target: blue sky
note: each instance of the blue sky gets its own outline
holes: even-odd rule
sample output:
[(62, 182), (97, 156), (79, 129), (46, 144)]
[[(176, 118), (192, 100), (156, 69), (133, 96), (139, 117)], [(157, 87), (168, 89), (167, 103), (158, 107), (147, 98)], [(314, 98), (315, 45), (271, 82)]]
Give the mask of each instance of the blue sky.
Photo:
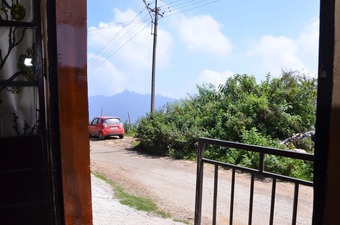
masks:
[[(259, 83), (269, 73), (274, 77), (280, 75), (282, 70), (298, 70), (310, 76), (316, 76), (318, 63), (319, 1), (315, 0), (239, 0), (235, 1), (227, 0), (166, 0), (157, 2), (160, 10), (165, 15), (159, 19), (157, 44), (156, 75), (156, 94), (174, 98), (183, 98), (196, 93), (196, 84), (210, 83), (216, 86), (225, 82), (227, 78), (235, 74), (243, 74), (254, 75)], [(152, 48), (153, 41), (151, 19), (142, 0), (88, 0), (88, 90), (89, 96), (101, 95), (112, 96), (125, 90), (143, 94), (150, 94), (151, 90)], [(150, 7), (154, 7), (154, 0), (146, 0)]]

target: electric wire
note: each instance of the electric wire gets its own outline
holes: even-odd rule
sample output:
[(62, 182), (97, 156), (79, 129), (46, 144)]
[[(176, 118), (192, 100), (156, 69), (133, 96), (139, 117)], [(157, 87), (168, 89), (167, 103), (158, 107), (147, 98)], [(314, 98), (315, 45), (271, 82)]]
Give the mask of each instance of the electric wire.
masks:
[[(123, 25), (121, 26), (127, 26), (133, 24), (139, 24), (140, 21), (136, 19), (139, 19), (139, 15), (143, 13), (145, 10), (145, 9), (144, 7), (141, 11), (140, 9), (140, 13), (135, 16), (132, 20), (128, 22), (124, 22), (116, 24), (114, 25), (116, 26), (109, 26), (112, 27), (122, 27), (120, 26), (118, 25), (121, 24)], [(106, 44), (101, 50), (97, 51), (96, 55), (103, 50), (106, 46), (107, 45), (108, 45), (110, 41), (109, 39), (109, 42), (107, 43)], [(98, 29), (93, 31), (100, 31), (104, 29), (96, 28)], [(122, 30), (121, 31), (116, 34), (115, 37), (119, 35), (118, 33), (120, 33)], [(110, 39), (113, 40), (115, 38)], [(93, 32), (92, 29), (91, 32)]]
[[(104, 53), (109, 46), (117, 39), (115, 38), (121, 38), (119, 39), (118, 39), (116, 43), (118, 42), (126, 36), (133, 30), (139, 26), (140, 26), (140, 24), (146, 21), (144, 16), (143, 20), (139, 22), (136, 26), (128, 27), (130, 28), (125, 28), (119, 29), (121, 30), (114, 35), (104, 46), (101, 50), (97, 51), (96, 55), (98, 55)], [(125, 33), (121, 36), (120, 35), (121, 33)]]
[(103, 27), (97, 28), (94, 30), (95, 29), (88, 30), (88, 33), (96, 32), (108, 29), (110, 29), (118, 27), (127, 26), (135, 24), (137, 24), (140, 22), (138, 21), (129, 21), (131, 22), (126, 22), (116, 23), (116, 24)]
[[(129, 32), (132, 28), (123, 35), (121, 39), (112, 45), (105, 48), (103, 50), (101, 53), (96, 55), (97, 56), (101, 55), (100, 56), (107, 59), (109, 58), (124, 46), (135, 37), (140, 33), (147, 27), (149, 26), (151, 22), (149, 22), (144, 26), (142, 27), (140, 26), (135, 29), (133, 29), (134, 31), (133, 33)], [(104, 62), (104, 60), (92, 60), (92, 64), (89, 64), (88, 68), (89, 70), (93, 70), (98, 67), (98, 66)], [(122, 38), (124, 37), (125, 39)]]
[[(130, 37), (123, 42), (122, 42), (118, 45), (117, 45), (109, 50), (108, 51), (110, 52), (105, 55), (101, 55), (100, 57), (104, 59), (108, 59), (119, 50), (124, 46), (130, 41), (147, 27), (151, 24), (149, 23), (135, 33), (131, 35), (130, 36)], [(105, 60), (92, 59), (92, 64), (89, 64), (88, 68), (89, 70), (93, 70), (102, 64)]]
[(134, 24), (138, 24), (139, 22), (140, 21), (136, 21), (139, 17), (139, 15), (143, 13), (146, 9), (147, 8), (142, 8), (144, 9), (140, 10), (139, 14), (136, 15), (132, 20), (124, 22), (116, 23), (114, 25), (106, 26), (101, 28), (97, 28), (94, 30), (88, 30), (88, 33), (100, 31), (107, 29), (109, 29), (117, 27), (126, 26)]
[[(110, 29), (118, 27), (124, 27), (119, 31), (100, 49), (93, 55), (108, 59), (119, 50), (140, 33), (153, 22), (151, 21), (141, 28), (142, 24), (146, 24), (147, 18), (150, 15), (149, 12), (141, 19), (137, 21), (135, 21), (139, 18), (138, 14), (133, 20), (125, 22), (118, 23), (112, 26), (109, 26), (88, 31), (89, 32), (101, 31), (105, 29)], [(199, 0), (201, 1), (193, 0), (183, 1), (179, 0), (175, 0), (168, 4), (164, 4), (159, 7), (160, 11), (167, 12), (176, 11), (173, 13), (166, 14), (161, 17), (162, 19), (170, 17), (187, 11), (202, 7), (219, 1), (221, 0)], [(88, 70), (93, 70), (106, 60), (98, 60), (94, 58), (89, 59), (88, 66)], [(148, 9), (147, 6), (141, 10), (140, 15), (144, 11)], [(154, 1), (152, 1), (146, 4), (153, 4)], [(167, 10), (162, 9), (167, 6)], [(119, 34), (123, 33), (123, 35)]]
[[(175, 12), (167, 14), (165, 13), (162, 19), (169, 17), (186, 12), (194, 9), (198, 8), (215, 3), (216, 2), (217, 2), (221, 0), (216, 0), (210, 1), (212, 0), (207, 0), (195, 1), (195, 3), (191, 3), (194, 1), (190, 0), (180, 4), (177, 4), (182, 6), (176, 8), (172, 6), (167, 6), (168, 8), (168, 10), (163, 10), (166, 11), (172, 12), (170, 11), (175, 11)], [(192, 4), (187, 4), (190, 3)], [(199, 4), (200, 3), (202, 4)]]
[[(141, 24), (145, 24), (147, 20), (146, 15), (141, 22), (136, 26), (131, 27), (127, 30), (122, 29), (123, 34), (117, 42), (112, 45), (111, 45), (110, 49), (108, 49), (104, 51), (101, 52), (101, 55), (105, 56), (104, 57), (110, 54), (110, 50), (114, 49), (117, 47), (115, 46), (120, 46), (120, 43), (125, 43), (126, 38), (127, 39), (131, 39), (128, 37), (132, 35), (137, 32), (135, 31), (137, 30), (143, 25)], [(120, 31), (119, 33), (121, 33)]]
[[(197, 5), (199, 3), (207, 1), (212, 1), (210, 0), (187, 0), (185, 1), (181, 0), (177, 0), (175, 1), (174, 1), (170, 3), (164, 3), (159, 5), (159, 8), (167, 7), (168, 9), (171, 8), (183, 8), (188, 6)], [(177, 7), (180, 6), (182, 7)]]
[[(139, 18), (138, 14), (132, 21), (131, 19), (130, 25), (136, 24), (133, 26), (127, 26), (124, 28), (120, 29), (120, 31), (115, 34), (102, 48), (95, 53), (93, 54), (96, 56), (106, 57), (112, 55), (111, 52), (116, 52), (118, 48), (119, 49), (126, 44), (126, 39), (130, 40), (132, 39), (128, 36), (133, 36), (134, 37), (136, 33), (136, 29), (139, 34), (140, 27), (147, 21), (146, 17), (149, 16), (146, 14), (142, 19), (136, 22), (135, 20)], [(88, 61), (88, 67), (89, 69), (93, 69), (99, 65), (99, 63), (96, 59), (92, 58)], [(144, 11), (142, 9), (141, 13)], [(120, 34), (123, 33), (123, 35)]]
[(176, 0), (174, 1), (173, 1), (169, 3), (166, 4), (169, 5), (183, 0)]
[(206, 0), (199, 0), (201, 1), (193, 0), (189, 0), (187, 1), (181, 2), (177, 4), (172, 5), (172, 7), (176, 7), (182, 5), (191, 5), (204, 1), (208, 1)]

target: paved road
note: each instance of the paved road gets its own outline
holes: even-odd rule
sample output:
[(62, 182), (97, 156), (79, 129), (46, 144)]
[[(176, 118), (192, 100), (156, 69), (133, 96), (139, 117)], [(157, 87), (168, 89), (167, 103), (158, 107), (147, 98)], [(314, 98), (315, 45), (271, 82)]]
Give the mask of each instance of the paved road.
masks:
[[(112, 139), (101, 141), (94, 139), (90, 141), (91, 151), (91, 171), (100, 173), (124, 186), (130, 192), (143, 196), (149, 196), (158, 204), (160, 208), (168, 212), (176, 219), (184, 219), (192, 222), (194, 217), (195, 192), (196, 182), (196, 164), (195, 162), (165, 158), (153, 157), (137, 153), (131, 149), (131, 145), (134, 140), (130, 136), (123, 139)], [(244, 174), (237, 174), (236, 179), (236, 183), (234, 224), (248, 224), (249, 187), (250, 181), (248, 176)], [(256, 181), (255, 186), (254, 206), (253, 215), (253, 224), (268, 224), (269, 218), (268, 214), (270, 206), (271, 183)], [(276, 209), (274, 219), (274, 224), (291, 224), (291, 219), (293, 186), (287, 183), (277, 183)], [(229, 171), (221, 170), (219, 172), (217, 224), (228, 224), (230, 187), (230, 175)], [(213, 185), (213, 171), (211, 166), (205, 166), (203, 205), (202, 213), (203, 215), (202, 224), (211, 224)], [(312, 206), (312, 197), (313, 193), (311, 188), (300, 186), (300, 193), (298, 220), (297, 224), (311, 224)]]

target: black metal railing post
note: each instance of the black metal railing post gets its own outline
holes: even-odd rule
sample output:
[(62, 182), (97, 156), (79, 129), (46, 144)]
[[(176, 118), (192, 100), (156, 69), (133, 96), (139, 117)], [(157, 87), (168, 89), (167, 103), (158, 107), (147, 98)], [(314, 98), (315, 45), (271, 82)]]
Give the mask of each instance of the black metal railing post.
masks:
[(203, 161), (205, 144), (204, 143), (199, 141), (198, 145), (197, 162), (197, 168), (196, 185), (196, 189), (195, 208), (195, 212), (194, 225), (200, 225), (201, 223), (202, 200), (203, 188)]
[(275, 205), (276, 189), (276, 178), (273, 178), (272, 183), (272, 187), (271, 202), (270, 215), (270, 219), (269, 224), (272, 225), (273, 225), (274, 217)]
[(233, 167), (232, 171), (231, 184), (231, 192), (230, 207), (230, 211), (229, 224), (232, 225), (233, 223), (233, 219), (234, 205), (235, 189), (235, 170)]
[(251, 225), (252, 223), (253, 208), (253, 204), (254, 190), (254, 186), (255, 176), (253, 172), (251, 175), (250, 195), (249, 206), (249, 213), (248, 224)]
[(217, 201), (218, 185), (218, 165), (215, 165), (214, 178), (214, 189), (213, 206), (213, 223), (211, 224), (216, 225), (216, 221), (217, 207)]
[(297, 215), (298, 202), (299, 188), (299, 184), (297, 183), (295, 183), (294, 193), (294, 197), (293, 212), (292, 221), (292, 225), (296, 225)]
[[(288, 150), (284, 150), (266, 147), (219, 140), (207, 138), (199, 138), (198, 142), (197, 165), (196, 201), (195, 204), (195, 216), (194, 225), (201, 225), (202, 207), (203, 183), (203, 172), (204, 162), (215, 165), (213, 207), (212, 224), (215, 225), (217, 220), (216, 216), (217, 212), (218, 174), (218, 168), (220, 167), (232, 169), (231, 180), (230, 205), (229, 218), (229, 224), (233, 225), (234, 215), (235, 191), (235, 175), (236, 171), (246, 172), (251, 174), (249, 206), (248, 225), (252, 224), (253, 210), (253, 204), (256, 199), (254, 199), (255, 180), (256, 174), (266, 178), (272, 178), (272, 184), (271, 199), (269, 225), (274, 224), (274, 220), (276, 187), (277, 180), (295, 183), (295, 187), (293, 207), (292, 222), (295, 225), (297, 222), (297, 214), (299, 191), (299, 185), (303, 185), (312, 187), (314, 186), (313, 182), (270, 172), (265, 171), (265, 154), (314, 162), (314, 155), (310, 154), (296, 152)], [(210, 145), (228, 148), (233, 148), (239, 150), (244, 150), (259, 153), (259, 163), (257, 169), (249, 168), (238, 165), (222, 162), (204, 158), (205, 145), (209, 145)]]

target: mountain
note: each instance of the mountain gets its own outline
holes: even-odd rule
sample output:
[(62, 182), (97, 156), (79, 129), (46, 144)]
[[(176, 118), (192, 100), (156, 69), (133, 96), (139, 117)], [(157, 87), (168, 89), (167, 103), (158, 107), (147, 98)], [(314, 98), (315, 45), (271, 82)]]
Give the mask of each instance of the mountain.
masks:
[[(131, 123), (135, 123), (140, 117), (147, 115), (150, 111), (151, 99), (151, 95), (144, 95), (126, 91), (122, 93), (120, 93), (110, 97), (104, 96), (91, 96), (88, 98), (89, 106), (89, 120), (91, 121), (93, 117), (100, 116), (100, 115), (107, 116), (116, 116), (120, 118), (122, 122), (128, 121), (129, 115)], [(167, 103), (172, 103), (176, 101), (176, 99), (169, 98), (157, 95), (155, 97), (155, 110), (159, 109)]]

